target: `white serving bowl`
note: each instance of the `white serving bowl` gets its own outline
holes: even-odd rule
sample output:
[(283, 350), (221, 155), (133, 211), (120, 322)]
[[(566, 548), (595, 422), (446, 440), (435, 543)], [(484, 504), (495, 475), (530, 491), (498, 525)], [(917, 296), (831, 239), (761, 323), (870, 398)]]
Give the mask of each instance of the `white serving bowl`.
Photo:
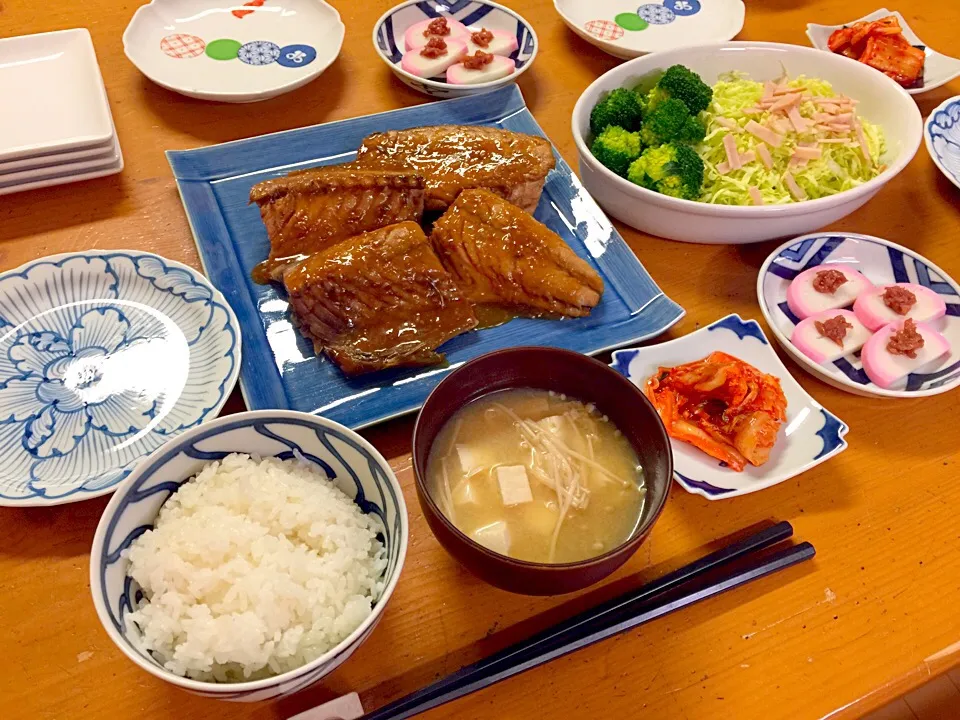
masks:
[[(200, 695), (243, 702), (259, 701), (293, 693), (319, 680), (344, 662), (371, 635), (398, 581), (406, 553), (409, 529), (405, 503), (399, 482), (387, 462), (375, 448), (352, 430), (321, 417), (293, 411), (263, 410), (223, 417), (177, 436), (146, 458), (116, 491), (99, 522), (91, 550), (90, 585), (96, 611), (111, 640), (136, 664), (158, 678)], [(152, 527), (162, 504), (184, 483), (212, 461), (235, 452), (290, 459), (298, 453), (309, 460), (327, 465), (336, 484), (366, 512), (375, 514), (381, 519), (388, 560), (384, 578), (385, 589), (367, 619), (339, 644), (315, 660), (293, 670), (269, 678), (247, 682), (218, 684), (185, 678), (170, 672), (140, 647), (135, 629), (128, 629), (122, 617), (137, 603), (140, 589), (127, 575), (128, 562), (121, 554), (135, 538)]]
[[(533, 26), (515, 11), (490, 0), (461, 0), (452, 3), (439, 0), (409, 0), (388, 10), (374, 24), (372, 38), (374, 47), (382, 60), (401, 81), (409, 87), (432, 97), (443, 98), (461, 97), (486, 92), (512, 83), (533, 64), (540, 46)], [(509, 56), (517, 63), (514, 73), (498, 80), (470, 85), (451, 84), (442, 80), (419, 77), (404, 70), (401, 66), (404, 47), (403, 37), (410, 26), (428, 19), (442, 16), (459, 21), (475, 31), (484, 28), (508, 32), (516, 36), (519, 48)]]
[[(743, 244), (809, 233), (847, 216), (867, 202), (914, 158), (923, 135), (922, 118), (914, 101), (891, 79), (869, 67), (848, 58), (810, 48), (776, 43), (731, 42), (655, 53), (622, 64), (601, 76), (584, 91), (573, 110), (572, 128), (579, 156), (580, 176), (587, 189), (608, 214), (637, 229), (669, 239), (710, 244)], [(654, 79), (662, 70), (679, 63), (700, 74), (709, 85), (717, 81), (720, 75), (732, 71), (744, 72), (757, 81), (775, 80), (785, 71), (792, 77), (804, 75), (828, 80), (837, 91), (859, 100), (858, 112), (884, 129), (888, 149), (882, 160), (888, 167), (879, 176), (854, 189), (828, 197), (786, 205), (754, 206), (722, 206), (674, 198), (639, 187), (602, 166), (589, 150), (589, 118), (591, 110), (604, 94), (618, 87), (632, 87)]]

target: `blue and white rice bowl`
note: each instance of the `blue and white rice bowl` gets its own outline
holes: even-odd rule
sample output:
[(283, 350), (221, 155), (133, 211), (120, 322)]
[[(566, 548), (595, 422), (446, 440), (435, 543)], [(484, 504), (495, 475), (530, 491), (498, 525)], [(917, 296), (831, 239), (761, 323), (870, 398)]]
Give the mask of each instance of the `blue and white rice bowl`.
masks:
[(108, 493), (130, 473), (137, 461), (176, 435), (216, 417), (231, 392), (239, 374), (241, 337), (238, 321), (222, 294), (192, 268), (143, 251), (118, 250), (69, 253), (35, 260), (0, 275), (0, 452), (5, 461), (0, 472), (0, 505), (19, 506), (52, 505), (80, 501)]
[(615, 351), (611, 366), (641, 388), (660, 367), (670, 367), (702, 359), (715, 351), (725, 352), (779, 379), (787, 402), (786, 418), (768, 461), (760, 467), (749, 465), (739, 473), (690, 444), (671, 438), (674, 461), (674, 479), (688, 491), (711, 500), (719, 500), (752, 493), (778, 484), (797, 476), (839, 454), (848, 447), (844, 438), (850, 428), (843, 421), (825, 409), (800, 386), (777, 356), (758, 323), (732, 314), (681, 338), (652, 346)]
[[(773, 251), (761, 267), (757, 283), (757, 294), (761, 310), (777, 341), (801, 367), (833, 387), (861, 396), (895, 398), (914, 398), (940, 394), (960, 386), (960, 285), (940, 268), (910, 249), (880, 238), (850, 233), (826, 232), (803, 236), (789, 241)], [(889, 389), (882, 388), (871, 382), (864, 372), (859, 352), (823, 365), (816, 363), (797, 349), (789, 339), (799, 320), (790, 310), (786, 301), (787, 288), (800, 271), (831, 263), (841, 263), (856, 268), (875, 285), (908, 282), (924, 286), (941, 295), (947, 307), (946, 315), (932, 323), (947, 339), (951, 347), (950, 354), (936, 361), (935, 365), (909, 375), (897, 385)]]
[[(486, 92), (513, 82), (531, 66), (538, 52), (539, 40), (531, 24), (511, 9), (488, 0), (409, 0), (385, 12), (375, 24), (373, 30), (373, 44), (380, 57), (402, 82), (413, 89), (437, 98), (454, 98)], [(454, 85), (439, 79), (421, 78), (406, 71), (400, 66), (404, 50), (404, 36), (408, 28), (417, 23), (441, 16), (456, 20), (473, 29), (501, 30), (517, 36), (518, 48), (509, 57), (515, 61), (516, 67), (514, 73), (498, 80), (470, 85)]]
[(945, 101), (932, 112), (925, 123), (924, 132), (925, 144), (932, 159), (943, 174), (956, 186), (960, 189), (960, 96), (955, 96)]
[[(322, 417), (299, 412), (263, 410), (224, 417), (178, 436), (140, 463), (115, 494), (103, 514), (95, 535), (91, 554), (90, 581), (94, 604), (107, 634), (130, 659), (155, 676), (200, 695), (244, 702), (263, 700), (297, 692), (319, 680), (344, 662), (371, 635), (398, 581), (406, 553), (409, 529), (405, 503), (399, 482), (383, 456), (357, 433)], [(139, 627), (124, 618), (141, 604), (143, 592), (128, 573), (130, 563), (124, 551), (141, 535), (152, 528), (162, 505), (185, 483), (211, 462), (234, 453), (244, 453), (256, 457), (303, 458), (319, 467), (365, 513), (374, 515), (381, 529), (387, 564), (382, 580), (384, 587), (369, 616), (352, 632), (328, 652), (298, 668), (265, 679), (221, 684), (189, 679), (169, 671), (149, 653), (142, 649)]]

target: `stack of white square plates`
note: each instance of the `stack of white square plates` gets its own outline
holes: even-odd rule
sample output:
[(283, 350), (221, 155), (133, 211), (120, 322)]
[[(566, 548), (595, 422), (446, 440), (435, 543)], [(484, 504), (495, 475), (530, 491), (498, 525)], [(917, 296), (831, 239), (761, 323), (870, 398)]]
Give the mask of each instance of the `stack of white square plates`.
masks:
[(5, 100), (0, 118), (0, 195), (114, 174), (123, 170), (123, 160), (100, 71), (89, 32), (85, 28), (0, 39), (0, 86)]

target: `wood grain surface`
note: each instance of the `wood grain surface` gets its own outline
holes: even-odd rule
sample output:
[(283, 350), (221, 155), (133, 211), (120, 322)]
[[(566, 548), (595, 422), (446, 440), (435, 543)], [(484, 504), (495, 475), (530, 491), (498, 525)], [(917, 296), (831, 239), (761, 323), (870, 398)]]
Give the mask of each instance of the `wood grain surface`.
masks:
[[(109, 640), (97, 620), (89, 594), (87, 553), (106, 498), (51, 509), (0, 509), (0, 715), (6, 718), (229, 718), (265, 720), (285, 717), (354, 689), (368, 708), (376, 707), (582, 607), (676, 567), (739, 528), (768, 518), (787, 519), (819, 550), (814, 562), (684, 611), (427, 714), (431, 718), (755, 718), (776, 719), (855, 718), (960, 660), (960, 472), (959, 393), (905, 401), (865, 400), (821, 384), (784, 359), (804, 388), (851, 425), (849, 451), (792, 481), (750, 496), (712, 503), (674, 487), (665, 512), (641, 551), (607, 584), (579, 598), (532, 599), (493, 590), (459, 568), (430, 535), (413, 494), (409, 452), (412, 420), (397, 420), (363, 433), (390, 459), (404, 486), (411, 515), (411, 545), (403, 576), (382, 622), (368, 642), (323, 684), (280, 702), (230, 706), (182, 692), (135, 667)], [(151, 251), (199, 267), (198, 256), (163, 151), (188, 148), (421, 103), (427, 99), (407, 89), (382, 65), (369, 42), (372, 25), (391, 0), (335, 0), (348, 30), (343, 53), (319, 79), (298, 91), (257, 105), (222, 105), (186, 99), (147, 82), (124, 56), (120, 37), (137, 4), (114, 0), (1, 0), (0, 37), (85, 26), (93, 36), (126, 162), (122, 175), (0, 198), (0, 270), (44, 255), (93, 248), (133, 248)], [(680, 336), (731, 312), (760, 319), (754, 288), (757, 270), (774, 243), (730, 248), (672, 243), (620, 228), (661, 288), (688, 310), (669, 336)], [(837, 229), (880, 235), (908, 246), (960, 278), (960, 193), (941, 176), (922, 147), (906, 170)], [(591, 81), (618, 63), (570, 33), (547, 0), (506, 0), (532, 22), (541, 37), (541, 55), (519, 82), (531, 111), (568, 161), (576, 160), (569, 121), (576, 98)], [(749, 0), (743, 39), (806, 44), (806, 22), (840, 23), (875, 10), (876, 0)], [(916, 31), (932, 46), (959, 56), (960, 2), (941, 0), (899, 4)], [(917, 99), (924, 114), (960, 89), (957, 81)], [(0, 90), (0, 109), (19, 102)], [(226, 411), (243, 409), (236, 393)]]

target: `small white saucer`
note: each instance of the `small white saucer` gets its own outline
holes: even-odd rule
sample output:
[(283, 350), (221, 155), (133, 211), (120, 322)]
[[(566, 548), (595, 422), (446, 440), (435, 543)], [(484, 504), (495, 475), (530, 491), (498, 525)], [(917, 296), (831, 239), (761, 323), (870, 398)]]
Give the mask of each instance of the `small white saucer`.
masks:
[(882, 8), (863, 17), (838, 25), (829, 25), (808, 24), (806, 33), (812, 45), (818, 49), (829, 52), (828, 39), (835, 30), (862, 21), (873, 21), (892, 15), (897, 18), (903, 31), (903, 35), (910, 44), (923, 49), (926, 55), (922, 86), (904, 90), (911, 95), (919, 95), (935, 89), (960, 76), (960, 59), (944, 55), (927, 46), (910, 27), (906, 20), (899, 12)]
[(342, 45), (345, 29), (337, 10), (322, 0), (251, 0), (246, 3), (217, 0), (154, 0), (136, 11), (123, 36), (124, 49), (127, 56), (142, 73), (158, 85), (193, 98), (238, 103), (261, 101), (294, 90), (314, 80), (336, 59)]
[(742, 30), (745, 14), (745, 6), (743, 0), (663, 0), (645, 3), (641, 0), (554, 0), (555, 9), (564, 21), (577, 35), (615, 57), (628, 59), (654, 52), (684, 47), (729, 41)]

